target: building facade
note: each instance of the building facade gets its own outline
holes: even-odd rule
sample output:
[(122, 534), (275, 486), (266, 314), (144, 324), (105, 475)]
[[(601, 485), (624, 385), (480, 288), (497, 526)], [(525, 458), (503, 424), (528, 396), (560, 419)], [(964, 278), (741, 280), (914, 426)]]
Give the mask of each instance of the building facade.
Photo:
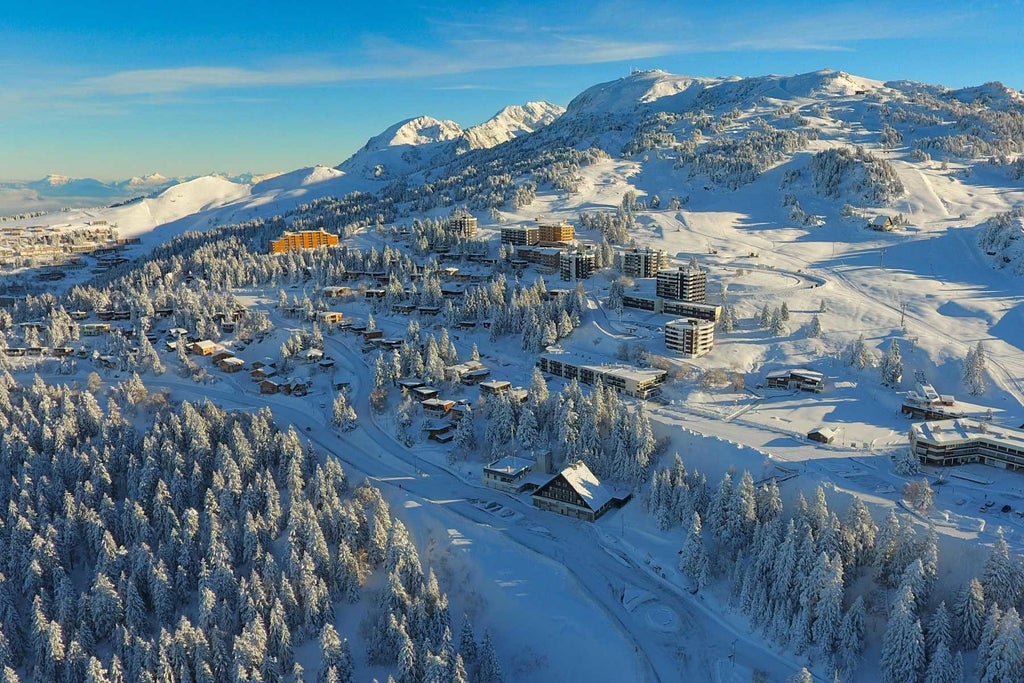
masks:
[(665, 342), (668, 349), (693, 358), (705, 355), (713, 349), (715, 324), (713, 322), (691, 319), (676, 319), (665, 324)]
[(595, 270), (596, 262), (596, 257), (592, 249), (581, 250), (577, 249), (575, 250), (567, 251), (560, 253), (559, 266), (560, 278), (567, 281), (580, 280), (589, 278)]
[(660, 394), (661, 386), (667, 380), (667, 372), (659, 369), (643, 369), (625, 365), (591, 365), (576, 361), (568, 354), (551, 353), (541, 355), (537, 364), (541, 371), (568, 379), (577, 379), (580, 383), (592, 385), (600, 378), (605, 386), (610, 387), (621, 393), (643, 399)]
[(941, 420), (914, 424), (911, 428), (909, 438), (911, 452), (926, 465), (956, 465), (975, 462), (1012, 470), (1024, 470), (1024, 430), (994, 425), (984, 421), (960, 418), (955, 420)]
[(545, 268), (549, 268), (553, 270), (559, 270), (562, 250), (555, 247), (543, 247), (534, 245), (530, 246), (523, 245), (516, 248), (516, 255), (523, 260)]
[(592, 522), (598, 518), (615, 505), (624, 502), (613, 495), (597, 478), (583, 462), (577, 462), (565, 468), (532, 494), (533, 505), (537, 508)]
[(571, 242), (574, 238), (574, 227), (570, 224), (564, 221), (557, 224), (538, 224), (540, 242), (550, 244), (567, 242)]
[(656, 277), (656, 295), (665, 299), (702, 303), (706, 302), (707, 273), (703, 269), (688, 266), (675, 269), (667, 269), (658, 271)]
[(339, 241), (338, 236), (320, 229), (295, 232), (286, 232), (277, 240), (270, 241), (270, 253), (280, 253), (338, 245)]
[(467, 213), (461, 213), (450, 217), (448, 223), (449, 231), (462, 237), (469, 238), (476, 236), (478, 229), (478, 219)]
[(533, 225), (527, 225), (523, 226), (503, 226), (501, 229), (501, 243), (510, 244), (515, 246), (530, 245), (536, 245), (540, 240), (538, 227)]
[(622, 266), (624, 274), (631, 277), (646, 278), (656, 277), (659, 271), (667, 268), (668, 262), (666, 251), (648, 248), (641, 249), (627, 249), (622, 254)]

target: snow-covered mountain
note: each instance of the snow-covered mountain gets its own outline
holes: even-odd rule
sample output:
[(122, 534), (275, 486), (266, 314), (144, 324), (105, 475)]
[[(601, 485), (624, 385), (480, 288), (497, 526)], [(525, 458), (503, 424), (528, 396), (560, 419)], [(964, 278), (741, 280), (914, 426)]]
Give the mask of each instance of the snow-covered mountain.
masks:
[(376, 180), (389, 180), (447, 163), (456, 155), (470, 150), (492, 148), (524, 134), (531, 133), (551, 123), (563, 112), (562, 108), (545, 102), (531, 102), (524, 105), (505, 107), (489, 120), (465, 130), (457, 122), (446, 120), (442, 121), (429, 116), (421, 116), (397, 123), (370, 139), (365, 146), (337, 167), (341, 171), (361, 177)]
[(545, 102), (529, 102), (524, 105), (513, 105), (504, 108), (487, 121), (466, 130), (464, 136), (469, 149), (478, 149), (494, 147), (521, 135), (534, 132), (549, 124), (565, 112), (564, 108)]

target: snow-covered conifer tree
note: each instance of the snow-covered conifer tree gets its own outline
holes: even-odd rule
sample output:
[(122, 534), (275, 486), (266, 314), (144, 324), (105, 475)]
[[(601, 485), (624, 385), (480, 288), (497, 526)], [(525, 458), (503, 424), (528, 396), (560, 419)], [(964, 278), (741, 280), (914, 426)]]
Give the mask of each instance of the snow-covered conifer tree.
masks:
[(1001, 605), (1015, 605), (1020, 597), (1021, 593), (1021, 568), (1019, 562), (1012, 558), (1001, 527), (996, 530), (996, 538), (983, 569), (981, 580), (986, 598)]
[(699, 588), (704, 588), (709, 580), (709, 569), (707, 552), (703, 540), (700, 515), (694, 511), (690, 528), (680, 552), (679, 569)]
[(909, 587), (902, 587), (899, 592), (890, 614), (888, 625), (883, 641), (880, 668), (883, 683), (905, 683), (916, 680), (925, 667), (925, 646), (921, 625), (916, 615), (915, 598)]
[(956, 637), (956, 642), (965, 649), (972, 649), (977, 648), (983, 633), (986, 617), (986, 597), (982, 585), (977, 578), (973, 578), (963, 589), (954, 605), (953, 612)]
[(806, 336), (809, 338), (817, 338), (821, 337), (823, 332), (819, 316), (815, 313), (812, 317), (807, 327)]
[(883, 385), (894, 387), (898, 387), (902, 381), (903, 371), (903, 366), (899, 346), (895, 337), (890, 340), (890, 343), (883, 355), (880, 367), (880, 378)]
[(962, 380), (971, 395), (976, 396), (984, 394), (987, 388), (987, 358), (985, 349), (982, 341), (978, 341), (976, 345), (968, 350), (963, 363)]

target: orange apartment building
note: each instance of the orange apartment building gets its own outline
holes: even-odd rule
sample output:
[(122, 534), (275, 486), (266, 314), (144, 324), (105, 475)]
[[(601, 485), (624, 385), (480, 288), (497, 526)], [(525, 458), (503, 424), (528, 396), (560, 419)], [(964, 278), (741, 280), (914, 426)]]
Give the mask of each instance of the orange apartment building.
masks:
[(281, 238), (270, 242), (270, 253), (280, 253), (331, 246), (339, 243), (339, 237), (321, 229), (296, 232), (285, 232)]
[(539, 233), (539, 243), (543, 246), (559, 243), (570, 242), (574, 239), (574, 227), (570, 224), (566, 222), (555, 224), (542, 224), (538, 225)]

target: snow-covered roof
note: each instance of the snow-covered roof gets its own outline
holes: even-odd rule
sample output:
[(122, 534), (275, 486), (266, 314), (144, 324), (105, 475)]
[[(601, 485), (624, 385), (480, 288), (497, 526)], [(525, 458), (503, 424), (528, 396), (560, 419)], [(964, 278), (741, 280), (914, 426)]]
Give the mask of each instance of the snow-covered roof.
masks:
[(506, 475), (513, 476), (531, 468), (534, 463), (530, 460), (517, 456), (506, 456), (484, 467), (484, 470)]
[(595, 511), (599, 510), (607, 504), (613, 497), (609, 487), (601, 483), (584, 462), (580, 461), (566, 467), (559, 473), (586, 502), (589, 507)]
[(220, 360), (222, 364), (240, 367), (244, 365), (245, 361), (243, 359), (235, 357), (227, 357)]
[(916, 439), (922, 439), (938, 445), (946, 445), (983, 440), (990, 443), (1001, 443), (1016, 449), (1024, 449), (1024, 430), (993, 424), (979, 420), (962, 418), (954, 420), (938, 420), (913, 424), (911, 428)]
[(891, 218), (886, 215), (877, 215), (872, 219), (871, 224), (877, 226), (883, 226), (887, 225), (891, 223)]

